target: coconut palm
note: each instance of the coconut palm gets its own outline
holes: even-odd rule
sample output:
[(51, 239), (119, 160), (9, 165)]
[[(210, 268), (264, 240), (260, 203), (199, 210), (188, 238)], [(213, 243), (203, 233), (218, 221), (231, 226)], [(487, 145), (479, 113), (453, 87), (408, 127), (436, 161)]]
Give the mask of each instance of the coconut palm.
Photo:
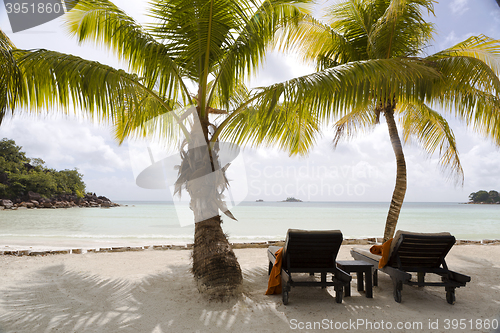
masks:
[[(400, 80), (393, 66), (407, 68), (408, 85), (385, 89), (384, 85), (364, 88), (364, 94), (354, 89), (360, 89), (359, 85), (351, 85), (349, 81), (343, 88), (353, 94), (349, 100), (338, 99), (338, 96), (322, 96), (325, 100), (334, 101), (330, 109), (321, 110), (336, 118), (334, 146), (342, 139), (351, 137), (357, 132), (370, 129), (379, 122), (380, 113), (385, 116), (397, 166), (396, 182), (385, 226), (384, 240), (393, 237), (407, 187), (406, 164), (395, 118), (400, 121), (403, 138), (405, 142), (415, 139), (427, 153), (440, 152), (440, 164), (452, 172), (458, 182), (463, 182), (463, 173), (453, 132), (442, 113), (452, 113), (481, 132), (491, 137), (496, 144), (500, 144), (499, 100), (500, 94), (499, 67), (500, 42), (484, 36), (472, 37), (450, 48), (423, 58), (422, 53), (434, 34), (433, 25), (425, 21), (423, 13), (433, 14), (433, 0), (349, 0), (332, 5), (328, 10), (328, 25), (310, 17), (304, 19), (293, 37), (283, 33), (283, 42), (294, 45), (306, 60), (313, 60), (320, 72), (315, 76), (322, 77), (335, 70), (358, 66), (380, 66), (385, 69), (389, 80)], [(273, 87), (284, 92), (276, 97), (290, 101), (290, 92), (311, 91), (303, 85), (312, 84), (309, 77), (309, 81), (295, 80)], [(380, 73), (370, 70), (358, 70), (357, 74), (371, 80)], [(307, 106), (308, 102), (301, 93), (295, 102)], [(329, 82), (317, 81), (313, 84), (323, 84), (323, 88), (327, 90), (332, 86)], [(367, 103), (354, 106), (355, 99), (362, 96)], [(415, 70), (415, 66), (422, 66), (428, 70)], [(241, 127), (241, 122), (235, 121), (234, 128)], [(326, 119), (324, 114), (319, 118)]]
[(277, 0), (213, 0), (201, 1), (193, 0), (155, 1), (150, 4), (149, 14), (153, 22), (144, 28), (111, 2), (104, 0), (81, 0), (65, 17), (67, 30), (81, 42), (92, 42), (106, 47), (128, 66), (128, 72), (70, 55), (44, 50), (8, 50), (8, 55), (13, 54), (22, 73), (22, 90), (16, 92), (19, 101), (10, 105), (36, 110), (55, 107), (76, 107), (95, 119), (113, 122), (117, 139), (121, 142), (126, 138), (153, 135), (160, 136), (165, 143), (178, 145), (179, 132), (184, 135), (176, 191), (186, 189), (190, 196), (190, 205), (195, 217), (195, 239), (193, 253), (193, 271), (200, 289), (216, 297), (223, 297), (231, 293), (242, 281), (241, 269), (222, 229), (219, 210), (234, 218), (225, 205), (222, 194), (228, 183), (224, 173), (227, 166), (220, 166), (218, 155), (218, 142), (211, 137), (217, 129), (215, 115), (225, 116), (232, 111), (245, 108), (256, 99), (244, 86), (243, 81), (261, 64), (267, 48), (272, 45), (274, 34), (280, 27), (295, 22), (302, 13), (300, 7), (304, 2)]
[(306, 44), (306, 57), (314, 57), (319, 68), (326, 68), (353, 61), (367, 61), (392, 58), (404, 61), (422, 61), (440, 73), (440, 80), (427, 88), (432, 92), (424, 97), (416, 90), (415, 96), (409, 100), (395, 94), (387, 96), (373, 95), (371, 104), (368, 108), (354, 109), (335, 123), (335, 145), (342, 139), (377, 124), (381, 113), (385, 116), (393, 149), (396, 157), (397, 171), (395, 187), (385, 226), (384, 239), (389, 239), (394, 233), (406, 190), (406, 164), (394, 116), (399, 118), (403, 138), (406, 143), (413, 137), (428, 154), (439, 152), (441, 165), (450, 169), (459, 182), (463, 182), (463, 174), (453, 132), (446, 120), (437, 108), (456, 115), (490, 136), (499, 144), (498, 131), (499, 90), (500, 86), (498, 57), (500, 50), (500, 43), (484, 36), (472, 37), (444, 51), (423, 58), (422, 52), (431, 40), (434, 32), (433, 25), (425, 21), (422, 13), (433, 14), (433, 0), (386, 0), (376, 1), (354, 0), (341, 2), (331, 7), (329, 11), (331, 21), (329, 25), (318, 25), (311, 37), (321, 35), (326, 43)]

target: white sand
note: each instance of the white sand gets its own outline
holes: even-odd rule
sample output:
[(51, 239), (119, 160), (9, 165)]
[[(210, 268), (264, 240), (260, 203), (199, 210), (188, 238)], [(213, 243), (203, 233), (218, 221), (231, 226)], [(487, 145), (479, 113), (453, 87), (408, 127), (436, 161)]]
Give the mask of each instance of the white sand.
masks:
[[(491, 332), (478, 324), (500, 318), (500, 246), (466, 245), (454, 247), (447, 258), (450, 269), (472, 276), (472, 281), (464, 288), (456, 289), (457, 303), (451, 306), (446, 302), (444, 288), (420, 288), (404, 286), (402, 304), (395, 303), (392, 296), (392, 282), (387, 275), (379, 272), (379, 286), (374, 288), (374, 299), (368, 299), (356, 291), (355, 277), (352, 284), (352, 297), (345, 298), (342, 304), (335, 303), (333, 289), (296, 287), (291, 289), (289, 305), (283, 306), (280, 295), (264, 296), (267, 285), (267, 264), (266, 249), (243, 249), (235, 250), (244, 273), (244, 281), (241, 297), (228, 303), (210, 303), (199, 294), (190, 273), (190, 251), (181, 250), (53, 255), (38, 257), (0, 256), (0, 332), (154, 332), (297, 332), (328, 331), (377, 332)], [(338, 259), (350, 259), (350, 245), (342, 247)], [(309, 322), (313, 326), (315, 321), (325, 325), (323, 330), (306, 329)], [(466, 329), (446, 327), (461, 322), (446, 322), (454, 319), (461, 320)], [(397, 324), (416, 325), (413, 329), (396, 329)], [(438, 325), (437, 329), (429, 328), (429, 321)], [(393, 325), (392, 329), (386, 329), (389, 323)]]

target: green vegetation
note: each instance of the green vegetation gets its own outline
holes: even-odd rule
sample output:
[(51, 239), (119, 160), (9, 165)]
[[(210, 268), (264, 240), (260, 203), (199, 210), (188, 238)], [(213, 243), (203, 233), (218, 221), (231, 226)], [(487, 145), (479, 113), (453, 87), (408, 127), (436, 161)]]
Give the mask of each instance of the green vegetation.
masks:
[(481, 191), (471, 193), (469, 196), (469, 202), (474, 203), (499, 203), (500, 205), (500, 195), (498, 191), (492, 190), (488, 192), (484, 190), (479, 190)]
[(82, 175), (75, 169), (58, 171), (48, 168), (44, 166), (45, 162), (41, 159), (37, 158), (27, 158), (25, 152), (21, 151), (22, 147), (16, 145), (14, 141), (5, 138), (0, 141), (0, 198), (9, 199), (21, 198), (31, 191), (39, 194), (43, 197), (48, 198), (62, 194), (75, 194), (81, 198), (85, 192), (85, 185), (82, 179)]
[(294, 198), (295, 197), (287, 197), (287, 199), (285, 200), (282, 201), (284, 202), (302, 202), (302, 200)]

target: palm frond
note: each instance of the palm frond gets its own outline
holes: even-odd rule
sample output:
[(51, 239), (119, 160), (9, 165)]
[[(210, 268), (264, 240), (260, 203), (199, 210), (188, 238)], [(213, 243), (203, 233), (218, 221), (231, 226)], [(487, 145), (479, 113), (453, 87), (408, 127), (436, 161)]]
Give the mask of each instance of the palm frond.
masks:
[(286, 107), (283, 105), (278, 104), (273, 107), (268, 109), (258, 109), (251, 107), (246, 108), (234, 116), (230, 120), (224, 128), (220, 136), (222, 140), (227, 140), (235, 143), (239, 145), (246, 145), (254, 147), (265, 147), (276, 146), (280, 149), (287, 152), (291, 155), (306, 155), (315, 142), (315, 137), (319, 135), (320, 129), (319, 122), (317, 118), (305, 108), (301, 106), (293, 107)]
[(400, 103), (397, 110), (401, 115), (400, 119), (403, 131), (403, 138), (406, 143), (410, 142), (412, 138), (416, 139), (425, 151), (430, 155), (437, 151), (439, 155), (439, 161), (443, 168), (451, 171), (450, 175), (454, 176), (455, 180), (459, 183), (463, 184), (464, 176), (456, 144), (456, 140), (453, 132), (445, 118), (438, 113), (422, 103), (418, 103), (406, 104)]
[(70, 34), (78, 38), (79, 43), (92, 42), (99, 46), (103, 46), (113, 51), (118, 58), (127, 62), (129, 69), (142, 77), (143, 84), (150, 89), (157, 89), (159, 95), (167, 99), (175, 99), (179, 97), (189, 100), (189, 92), (182, 80), (183, 72), (174, 61), (175, 50), (158, 42), (149, 34), (134, 20), (111, 2), (106, 0), (80, 0), (71, 11), (64, 15), (65, 25)]
[(470, 37), (466, 40), (451, 47), (426, 58), (426, 60), (433, 61), (456, 57), (465, 57), (477, 59), (483, 62), (494, 71), (495, 75), (500, 75), (500, 40), (496, 40), (483, 35)]
[(358, 60), (359, 54), (357, 51), (345, 37), (335, 31), (329, 26), (323, 23), (311, 16), (305, 15), (296, 26), (289, 26), (285, 29), (280, 30), (278, 37), (277, 44), (282, 51), (289, 50), (297, 52), (301, 55), (302, 59), (307, 62), (315, 62), (317, 70), (321, 70), (349, 62)]
[(16, 48), (15, 46), (8, 36), (0, 29), (0, 48), (3, 49), (12, 49)]
[(433, 24), (426, 22), (423, 16), (423, 11), (426, 10), (428, 14), (433, 14), (433, 0), (393, 0), (389, 1), (381, 0), (377, 0), (372, 6), (384, 11), (383, 15), (379, 16), (372, 29), (370, 36), (371, 43), (369, 45), (371, 54), (377, 58), (383, 58), (415, 56), (431, 38), (434, 31)]
[(372, 57), (368, 53), (370, 49), (372, 41), (370, 37), (376, 19), (381, 16), (380, 7), (366, 1), (353, 1), (349, 0), (334, 4), (327, 9), (329, 16), (329, 22), (331, 29), (345, 38), (358, 55), (357, 60), (368, 59)]
[(485, 92), (469, 86), (466, 90), (464, 86), (461, 91), (449, 92), (441, 97), (444, 99), (448, 99), (454, 101), (455, 109), (455, 113), (458, 118), (464, 120), (466, 124), (470, 126), (479, 133), (487, 137), (490, 137), (496, 145), (500, 146), (500, 97)]
[(236, 37), (235, 32), (240, 31), (241, 27), (245, 26), (251, 15), (252, 1), (238, 0), (240, 1), (220, 0), (197, 1), (193, 0), (160, 0), (151, 4), (150, 15), (156, 22), (150, 25), (151, 33), (168, 44), (178, 65), (186, 70), (189, 78), (198, 82), (223, 58), (228, 47), (233, 44)]
[(270, 86), (260, 89), (259, 106), (265, 109), (280, 101), (284, 101), (284, 107), (300, 105), (308, 110), (320, 121), (327, 121), (333, 117), (341, 117), (351, 110), (365, 108), (374, 101), (392, 100), (395, 96), (398, 100), (410, 101), (427, 98), (432, 92), (431, 88), (434, 82), (441, 79), (440, 74), (432, 68), (417, 60), (407, 59), (378, 59), (353, 62)]
[(55, 109), (61, 107), (68, 110), (71, 104), (87, 112), (91, 115), (101, 113), (103, 117), (112, 117), (114, 110), (135, 104), (136, 91), (140, 85), (136, 76), (93, 61), (88, 61), (76, 56), (41, 49), (32, 51), (17, 50), (13, 53), (23, 74), (23, 84), (26, 90), (22, 96), (23, 106), (34, 110), (54, 108)]
[[(29, 109), (33, 112), (49, 109), (61, 109), (66, 112), (82, 110), (89, 118), (105, 122), (117, 122), (117, 137), (123, 140), (123, 136), (128, 135), (138, 128), (139, 124), (144, 123), (159, 115), (172, 111), (176, 105), (176, 101), (164, 100), (153, 91), (144, 86), (136, 76), (93, 61), (88, 61), (76, 56), (45, 50), (26, 51), (22, 50), (15, 50), (14, 55), (22, 75), (23, 92), (19, 96), (19, 106)], [(169, 130), (164, 130), (166, 137), (175, 140), (176, 136)]]
[(371, 130), (375, 126), (377, 122), (377, 116), (375, 112), (376, 104), (371, 104), (364, 108), (354, 110), (350, 112), (341, 118), (334, 124), (334, 128), (335, 136), (333, 142), (334, 147), (337, 147), (339, 141), (351, 138), (355, 136), (359, 132)]
[[(237, 35), (233, 43), (228, 46), (226, 54), (218, 63), (216, 69), (216, 75), (214, 87), (208, 99), (209, 104), (214, 95), (218, 95), (219, 102), (223, 100), (228, 101), (234, 89), (237, 89), (237, 85), (241, 82), (251, 73), (256, 71), (258, 67), (262, 64), (265, 54), (269, 47), (276, 43), (275, 36), (277, 32), (298, 24), (299, 20), (307, 11), (304, 6), (309, 0), (302, 1), (270, 0), (264, 0), (245, 20), (245, 24), (234, 31)], [(253, 4), (257, 5), (257, 1)]]
[(12, 52), (15, 48), (15, 46), (4, 32), (0, 29), (0, 70), (1, 74), (0, 79), (0, 125), (5, 116), (8, 108), (10, 107), (13, 112), (18, 94), (21, 93), (22, 88), (21, 83), (21, 75), (15, 59), (12, 54)]
[[(241, 106), (248, 102), (251, 98), (251, 94), (250, 90), (246, 86), (244, 81), (234, 81), (236, 82), (235, 86), (232, 90), (232, 94), (230, 96), (226, 97), (220, 94), (214, 93), (210, 100), (211, 107), (216, 108), (222, 109), (226, 114), (237, 109)], [(211, 90), (213, 86), (214, 81), (211, 81), (209, 87)], [(213, 88), (212, 92), (216, 90)]]
[[(115, 111), (113, 115), (113, 127), (115, 139), (121, 144), (127, 138), (136, 139), (147, 138), (153, 142), (163, 145), (166, 148), (170, 146), (179, 146), (181, 139), (186, 135), (187, 130), (181, 119), (182, 115), (185, 110), (175, 101), (171, 100), (165, 100), (161, 103), (158, 97), (144, 92), (137, 91), (140, 96), (138, 99), (138, 104), (133, 107), (127, 107)], [(168, 109), (164, 107), (168, 104)]]
[(444, 80), (435, 85), (434, 98), (430, 102), (447, 110), (453, 110), (455, 115), (479, 132), (492, 138), (496, 144), (500, 145), (500, 80), (495, 71), (495, 66), (489, 66), (488, 63), (493, 62), (499, 49), (495, 50), (494, 46), (490, 45), (491, 52), (483, 49), (476, 57), (473, 52), (467, 52), (468, 55), (457, 55), (441, 56), (433, 58), (432, 65), (443, 74)]

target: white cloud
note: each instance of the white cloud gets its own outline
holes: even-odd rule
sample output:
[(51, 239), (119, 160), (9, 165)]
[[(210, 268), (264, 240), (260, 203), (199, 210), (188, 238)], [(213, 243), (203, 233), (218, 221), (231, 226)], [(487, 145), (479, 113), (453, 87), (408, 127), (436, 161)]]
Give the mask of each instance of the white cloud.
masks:
[(468, 32), (457, 36), (455, 31), (453, 29), (444, 39), (440, 44), (440, 48), (441, 50), (452, 46), (458, 44), (458, 43), (463, 41), (472, 36), (476, 36), (480, 34), (481, 33), (472, 32)]
[(449, 7), (453, 14), (460, 16), (462, 15), (469, 10), (468, 4), (468, 0), (453, 0), (449, 5)]
[(248, 84), (249, 87), (264, 87), (278, 82), (282, 82), (300, 76), (306, 75), (314, 72), (313, 67), (304, 64), (298, 61), (297, 55), (288, 55), (286, 56), (275, 51), (271, 51), (267, 55), (262, 67), (258, 72), (256, 76), (252, 78)]
[(43, 159), (48, 167), (59, 169), (72, 168), (76, 167), (83, 172), (89, 171), (112, 172), (127, 168), (129, 163), (126, 157), (126, 149), (120, 147), (112, 141), (109, 129), (96, 127), (84, 122), (58, 117), (31, 117), (24, 116), (7, 119), (0, 128), (0, 136), (14, 139), (17, 145), (23, 146), (23, 149), (29, 157), (38, 157)]

